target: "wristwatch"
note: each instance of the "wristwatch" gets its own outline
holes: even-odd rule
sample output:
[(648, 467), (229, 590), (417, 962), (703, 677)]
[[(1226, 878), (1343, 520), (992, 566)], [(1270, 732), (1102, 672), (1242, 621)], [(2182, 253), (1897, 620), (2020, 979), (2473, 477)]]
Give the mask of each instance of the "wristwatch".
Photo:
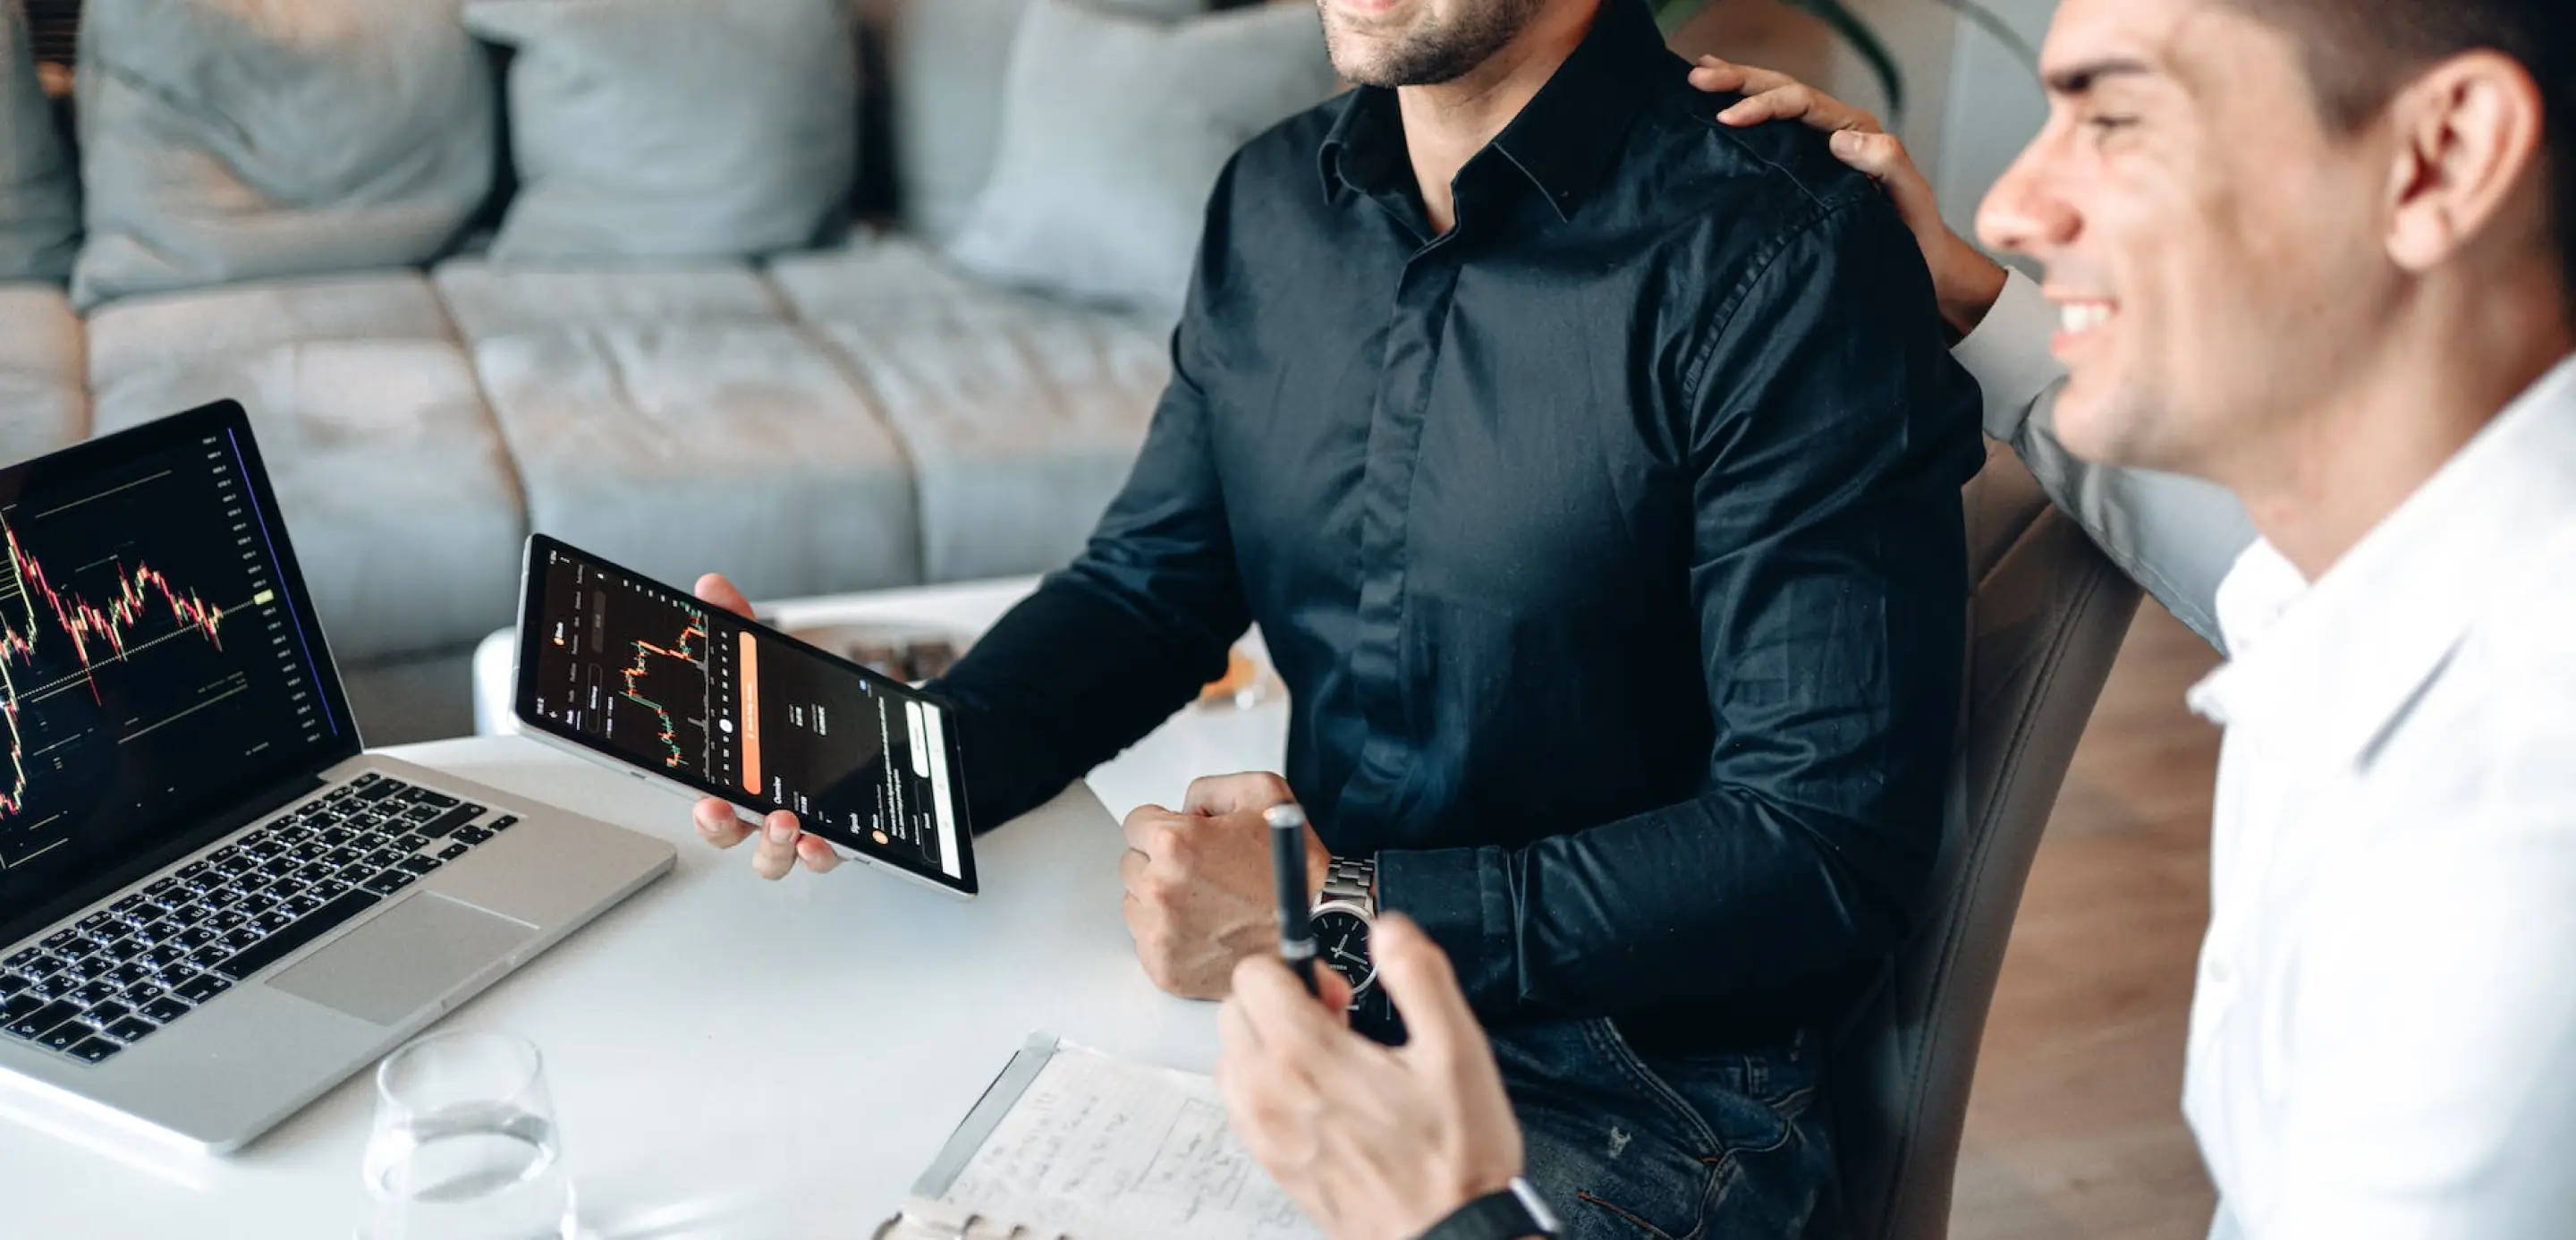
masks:
[(1525, 1178), (1515, 1177), (1502, 1189), (1468, 1202), (1426, 1231), (1419, 1240), (1519, 1240), (1534, 1236), (1555, 1240), (1564, 1234), (1561, 1222)]
[(1351, 985), (1353, 1009), (1374, 992), (1376, 977), (1369, 943), (1376, 915), (1375, 879), (1376, 865), (1374, 859), (1332, 858), (1320, 900), (1313, 908), (1310, 920), (1317, 944), (1317, 958), (1340, 974)]

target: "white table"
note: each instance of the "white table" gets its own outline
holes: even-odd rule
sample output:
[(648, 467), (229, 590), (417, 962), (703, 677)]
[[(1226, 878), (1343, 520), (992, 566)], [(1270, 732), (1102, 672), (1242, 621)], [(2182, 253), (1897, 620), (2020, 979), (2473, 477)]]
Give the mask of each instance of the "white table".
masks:
[[(659, 836), (680, 846), (675, 871), (437, 1025), (519, 1032), (542, 1047), (587, 1233), (610, 1240), (861, 1238), (882, 1218), (1028, 1032), (1041, 1028), (1118, 1053), (1204, 1070), (1214, 1058), (1212, 1008), (1161, 995), (1135, 965), (1119, 911), (1117, 815), (1145, 801), (1174, 803), (1194, 774), (1278, 766), (1285, 740), (1285, 705), (1275, 701), (1251, 711), (1188, 711), (1048, 808), (977, 842), (984, 896), (964, 904), (856, 866), (770, 885), (751, 875), (746, 852), (718, 853), (697, 840), (681, 799), (517, 737), (489, 737), (398, 748), (398, 756)], [(362, 1074), (229, 1160), (178, 1153), (68, 1114), (14, 1085), (0, 1085), (0, 1239), (118, 1236), (271, 1240), (348, 1236), (365, 1211), (358, 1171), (373, 1099)], [(856, 604), (857, 611), (983, 627), (1026, 588), (1025, 582), (897, 594)]]

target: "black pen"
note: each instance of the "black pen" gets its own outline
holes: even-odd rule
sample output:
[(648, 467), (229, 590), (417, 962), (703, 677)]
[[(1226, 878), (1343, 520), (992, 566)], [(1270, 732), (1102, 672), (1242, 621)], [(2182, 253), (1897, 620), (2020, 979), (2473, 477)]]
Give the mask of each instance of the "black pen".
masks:
[(1312, 995), (1320, 994), (1315, 972), (1318, 947), (1311, 925), (1305, 861), (1306, 818), (1299, 805), (1284, 804), (1265, 810), (1265, 820), (1272, 830), (1274, 865), (1282, 955)]

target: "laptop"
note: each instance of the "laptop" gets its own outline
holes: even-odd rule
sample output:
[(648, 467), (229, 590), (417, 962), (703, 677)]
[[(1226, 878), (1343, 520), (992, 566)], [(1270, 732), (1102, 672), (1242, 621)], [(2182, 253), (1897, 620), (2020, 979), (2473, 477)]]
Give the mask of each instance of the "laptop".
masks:
[(225, 401), (0, 470), (0, 1073), (207, 1152), (232, 1151), (673, 866), (669, 844), (364, 750), (243, 409)]

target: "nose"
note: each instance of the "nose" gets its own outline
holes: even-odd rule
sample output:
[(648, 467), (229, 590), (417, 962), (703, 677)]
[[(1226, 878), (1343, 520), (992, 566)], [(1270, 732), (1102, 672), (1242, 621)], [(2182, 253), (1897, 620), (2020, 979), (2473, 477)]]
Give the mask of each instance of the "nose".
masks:
[(2082, 217), (2063, 192), (2064, 180), (2059, 166), (2064, 157), (2054, 124), (2021, 153), (1985, 198), (1976, 217), (1979, 237), (1990, 249), (2017, 252), (2044, 259), (2048, 251), (2072, 243), (2081, 231)]

